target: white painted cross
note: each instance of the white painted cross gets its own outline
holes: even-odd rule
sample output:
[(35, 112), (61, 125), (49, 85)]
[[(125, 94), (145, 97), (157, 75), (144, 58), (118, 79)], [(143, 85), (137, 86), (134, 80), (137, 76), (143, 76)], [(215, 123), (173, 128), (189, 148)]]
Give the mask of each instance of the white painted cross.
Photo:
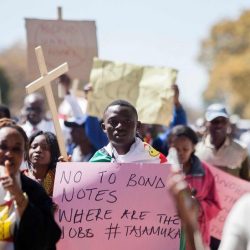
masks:
[(42, 87), (44, 87), (48, 103), (51, 113), (54, 125), (57, 138), (61, 154), (64, 158), (66, 161), (67, 159), (67, 153), (65, 145), (61, 128), (59, 123), (56, 105), (55, 102), (52, 90), (51, 85), (50, 83), (61, 75), (68, 71), (68, 64), (64, 63), (56, 68), (49, 72), (48, 73), (47, 67), (45, 63), (43, 52), (41, 46), (35, 48), (35, 50), (41, 77), (26, 86), (26, 92), (29, 94), (36, 91), (37, 90)]

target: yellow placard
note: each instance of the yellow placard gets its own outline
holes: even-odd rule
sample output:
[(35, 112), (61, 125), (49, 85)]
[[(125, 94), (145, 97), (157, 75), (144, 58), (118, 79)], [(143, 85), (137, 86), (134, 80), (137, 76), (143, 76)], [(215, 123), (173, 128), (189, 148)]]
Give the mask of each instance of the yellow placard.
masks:
[(103, 111), (108, 104), (117, 99), (123, 99), (128, 101), (136, 107), (141, 122), (149, 124), (157, 124), (168, 125), (172, 115), (172, 100), (173, 92), (170, 86), (175, 82), (177, 74), (177, 70), (169, 68), (163, 67), (142, 66), (130, 64), (113, 62), (111, 61), (105, 61), (95, 58), (94, 60), (93, 67), (91, 72), (90, 81), (93, 85), (93, 90), (88, 97), (88, 107), (87, 111), (89, 115), (96, 116), (100, 118), (103, 116)]

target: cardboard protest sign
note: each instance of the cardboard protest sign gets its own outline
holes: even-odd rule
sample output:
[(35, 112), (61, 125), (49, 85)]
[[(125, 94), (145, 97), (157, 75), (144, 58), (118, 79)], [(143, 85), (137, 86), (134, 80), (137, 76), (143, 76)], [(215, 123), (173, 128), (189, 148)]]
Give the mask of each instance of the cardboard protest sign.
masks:
[(34, 48), (38, 46), (42, 46), (47, 65), (49, 71), (53, 68), (57, 66), (62, 62), (67, 61), (69, 65), (69, 75), (74, 78), (79, 78), (85, 82), (89, 82), (89, 77), (92, 65), (93, 58), (98, 55), (97, 46), (96, 27), (94, 21), (81, 21), (49, 20), (29, 19), (25, 19), (26, 23), (28, 52), (28, 66), (29, 78), (33, 79), (39, 76), (39, 70), (36, 63), (36, 59), (34, 51)]
[(159, 67), (141, 66), (130, 64), (105, 61), (95, 58), (94, 61), (90, 77), (90, 81), (93, 85), (93, 90), (88, 97), (88, 106), (87, 113), (93, 116), (102, 117), (104, 109), (108, 104), (117, 99), (125, 99), (134, 105), (138, 111), (139, 119), (142, 123), (168, 125), (172, 115), (172, 100), (173, 92), (171, 89), (171, 85), (175, 82), (177, 74), (176, 70), (164, 67)]
[(249, 192), (250, 190), (250, 183), (246, 181), (239, 178), (237, 178), (210, 165), (210, 169), (215, 178), (216, 186), (220, 200), (221, 205), (222, 209), (217, 216), (217, 217), (212, 220), (210, 228), (210, 232), (212, 236), (218, 239), (221, 239), (224, 224), (227, 216), (235, 202), (245, 193)]
[(58, 244), (58, 250), (72, 249), (77, 250), (83, 249), (94, 250), (118, 250), (136, 250), (140, 249), (147, 250), (165, 250), (167, 245), (168, 250), (174, 250), (179, 249), (180, 233), (180, 220), (175, 209), (174, 203), (171, 198), (165, 185), (169, 170), (168, 165), (152, 164), (126, 164), (104, 163), (59, 163), (57, 167), (53, 197), (55, 202), (59, 207), (55, 217), (62, 230), (62, 237)]

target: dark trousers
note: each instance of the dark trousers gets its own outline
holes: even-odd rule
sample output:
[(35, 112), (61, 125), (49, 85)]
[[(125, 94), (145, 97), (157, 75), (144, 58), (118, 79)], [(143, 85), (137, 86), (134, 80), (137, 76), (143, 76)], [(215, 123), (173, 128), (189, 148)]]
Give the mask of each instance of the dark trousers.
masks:
[(211, 250), (217, 250), (218, 249), (220, 244), (220, 240), (216, 238), (212, 237), (211, 236), (210, 246)]

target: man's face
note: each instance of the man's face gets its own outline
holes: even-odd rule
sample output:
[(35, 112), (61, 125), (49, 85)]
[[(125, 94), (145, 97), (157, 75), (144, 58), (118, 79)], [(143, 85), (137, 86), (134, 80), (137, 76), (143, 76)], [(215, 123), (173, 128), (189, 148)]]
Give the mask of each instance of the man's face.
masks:
[(38, 100), (35, 101), (31, 102), (30, 102), (26, 104), (26, 109), (25, 109), (27, 116), (28, 121), (33, 125), (39, 124), (42, 119), (43, 119), (44, 111), (44, 105), (42, 101)]
[(228, 125), (229, 127), (229, 122), (227, 118), (223, 117), (218, 117), (209, 122), (207, 124), (209, 132), (212, 138), (224, 139), (227, 135)]
[(112, 106), (107, 109), (104, 115), (104, 122), (102, 125), (102, 127), (104, 131), (107, 135), (109, 140), (114, 147), (117, 146), (122, 147), (120, 146), (125, 146), (125, 147), (132, 144), (135, 140), (138, 123), (137, 117), (133, 110), (130, 108), (125, 106), (115, 105), (116, 106)]

